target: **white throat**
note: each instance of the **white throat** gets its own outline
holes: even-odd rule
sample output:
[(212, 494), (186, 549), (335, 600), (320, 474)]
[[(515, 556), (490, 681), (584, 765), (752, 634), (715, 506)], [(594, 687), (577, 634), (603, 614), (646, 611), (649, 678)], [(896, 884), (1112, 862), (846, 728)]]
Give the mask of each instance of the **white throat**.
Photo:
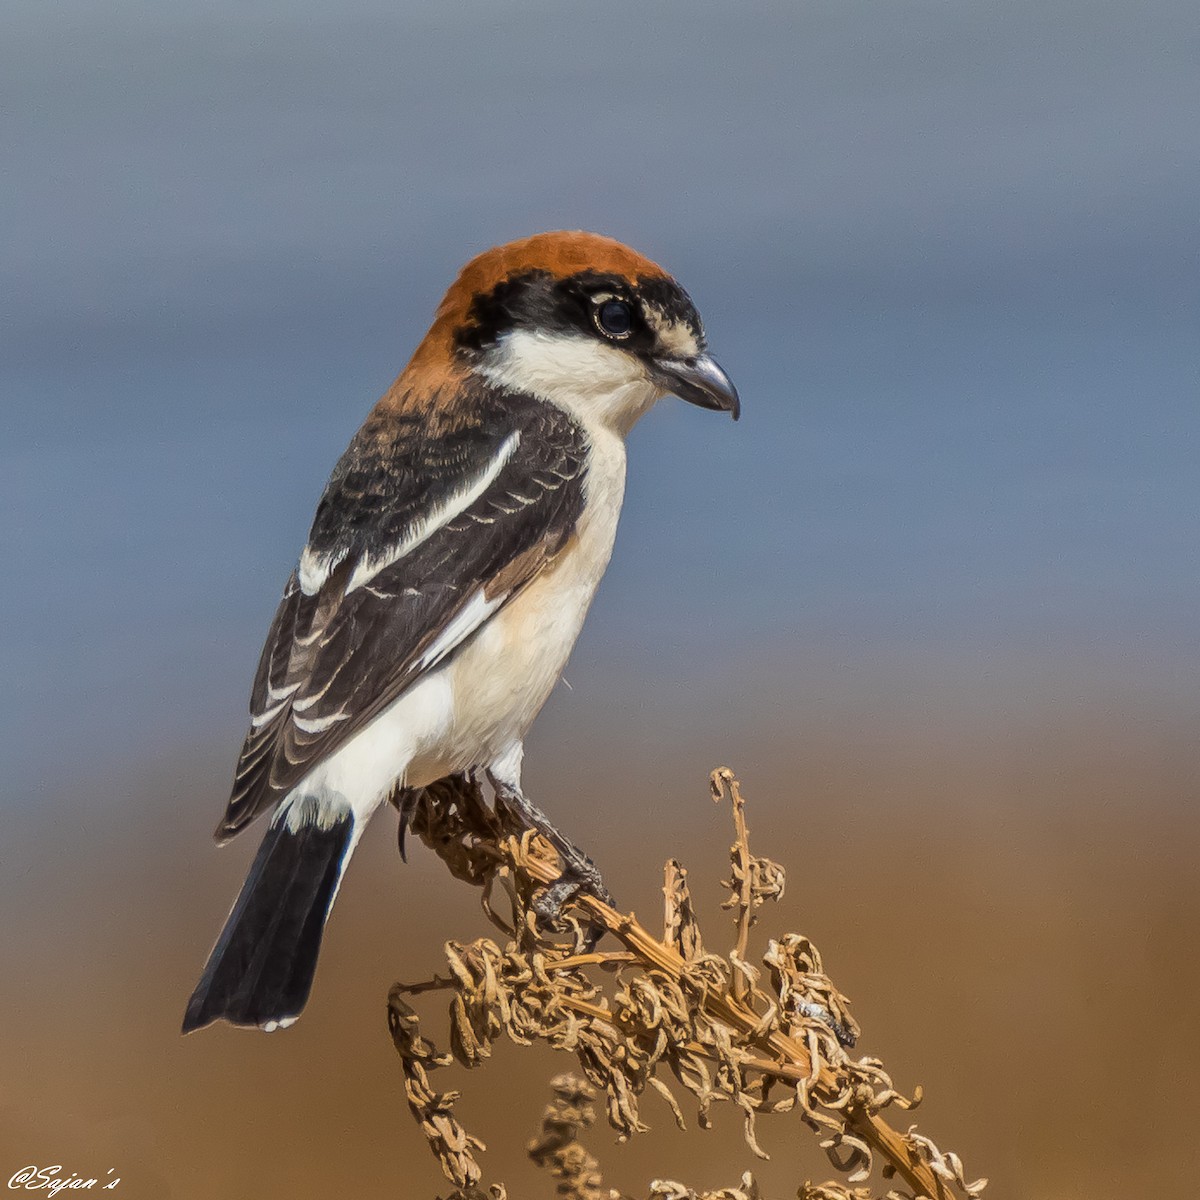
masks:
[(624, 437), (638, 420), (663, 394), (637, 360), (623, 351), (583, 335), (556, 334), (527, 330), (516, 330), (504, 335), (479, 366), (480, 373), (499, 386), (535, 395), (564, 409), (590, 429), (600, 426)]

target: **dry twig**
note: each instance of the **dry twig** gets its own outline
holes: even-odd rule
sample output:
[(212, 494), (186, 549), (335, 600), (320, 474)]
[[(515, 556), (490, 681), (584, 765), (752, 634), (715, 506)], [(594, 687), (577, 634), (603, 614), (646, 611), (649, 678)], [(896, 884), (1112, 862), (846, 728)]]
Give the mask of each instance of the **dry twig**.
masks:
[[(623, 1140), (645, 1129), (638, 1106), (647, 1087), (661, 1095), (682, 1129), (686, 1121), (668, 1076), (697, 1100), (699, 1124), (708, 1126), (712, 1104), (731, 1101), (741, 1109), (747, 1146), (762, 1159), (757, 1124), (763, 1115), (792, 1112), (816, 1134), (829, 1159), (851, 1186), (868, 1182), (876, 1166), (889, 1185), (888, 1199), (976, 1200), (987, 1180), (967, 1181), (958, 1155), (943, 1153), (913, 1127), (902, 1133), (882, 1116), (888, 1107), (911, 1110), (920, 1100), (900, 1095), (878, 1059), (848, 1056), (859, 1032), (845, 999), (824, 972), (820, 955), (808, 939), (794, 933), (768, 940), (756, 967), (749, 943), (761, 906), (784, 893), (783, 867), (751, 853), (743, 799), (733, 773), (723, 768), (711, 775), (712, 798), (731, 800), (735, 829), (725, 907), (734, 913), (735, 945), (726, 957), (705, 951), (683, 868), (673, 860), (665, 866), (664, 934), (658, 939), (637, 921), (590, 896), (579, 896), (567, 913), (567, 935), (538, 928), (532, 900), (559, 872), (555, 854), (539, 836), (512, 830), (486, 806), (477, 783), (461, 777), (397, 798), (406, 822), (449, 866), (454, 875), (482, 887), (484, 912), (505, 937), (503, 946), (488, 938), (445, 945), (449, 974), (393, 987), (389, 996), (389, 1026), (404, 1067), (407, 1102), (448, 1178), (458, 1190), (448, 1200), (505, 1200), (503, 1186), (481, 1192), (480, 1143), (452, 1115), (458, 1092), (434, 1090), (429, 1073), (455, 1060), (467, 1067), (479, 1066), (500, 1036), (522, 1045), (540, 1041), (574, 1055), (588, 1083), (559, 1076), (542, 1137), (529, 1152), (559, 1180), (558, 1194), (576, 1200), (623, 1200), (601, 1186), (598, 1165), (578, 1142), (578, 1131), (591, 1125), (597, 1093), (603, 1096), (606, 1118)], [(433, 991), (449, 993), (449, 1053), (440, 1053), (420, 1033), (417, 1014), (405, 998)], [(763, 1200), (749, 1173), (738, 1187), (701, 1196), (669, 1180), (651, 1184), (651, 1200)], [(870, 1200), (868, 1188), (804, 1184), (801, 1200)], [(591, 950), (587, 931), (597, 924), (613, 935), (623, 950)]]

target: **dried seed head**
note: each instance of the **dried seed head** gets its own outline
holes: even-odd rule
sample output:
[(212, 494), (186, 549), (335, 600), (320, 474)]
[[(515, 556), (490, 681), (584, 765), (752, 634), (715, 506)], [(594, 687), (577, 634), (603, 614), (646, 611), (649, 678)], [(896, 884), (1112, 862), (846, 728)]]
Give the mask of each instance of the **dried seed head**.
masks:
[[(553, 850), (539, 837), (513, 827), (507, 812), (489, 810), (475, 781), (461, 776), (399, 800), (413, 833), (444, 858), (454, 875), (482, 887), (485, 913), (504, 939), (445, 944), (449, 976), (395, 987), (389, 997), (389, 1027), (402, 1063), (409, 1106), (448, 1179), (459, 1189), (447, 1200), (504, 1200), (503, 1187), (479, 1191), (481, 1142), (466, 1132), (452, 1115), (457, 1092), (433, 1090), (428, 1075), (453, 1061), (472, 1068), (486, 1060), (500, 1037), (522, 1045), (540, 1041), (573, 1055), (583, 1076), (559, 1075), (530, 1155), (556, 1177), (558, 1194), (573, 1200), (629, 1200), (603, 1188), (597, 1164), (579, 1138), (593, 1124), (600, 1099), (607, 1120), (623, 1140), (647, 1129), (639, 1108), (648, 1088), (663, 1100), (682, 1129), (684, 1114), (669, 1080), (695, 1100), (701, 1127), (710, 1125), (713, 1104), (730, 1101), (741, 1111), (748, 1147), (761, 1158), (760, 1117), (792, 1112), (811, 1130), (846, 1183), (804, 1184), (801, 1200), (869, 1200), (869, 1191), (852, 1186), (866, 1181), (878, 1164), (885, 1179), (898, 1175), (919, 1196), (975, 1199), (987, 1181), (966, 1182), (960, 1159), (913, 1130), (901, 1135), (879, 1115), (887, 1106), (915, 1107), (896, 1090), (879, 1059), (848, 1057), (859, 1030), (812, 941), (792, 932), (768, 940), (756, 963), (749, 937), (763, 904), (784, 894), (784, 869), (751, 853), (741, 788), (725, 768), (710, 779), (714, 798), (731, 801), (735, 830), (725, 907), (733, 913), (735, 944), (726, 957), (705, 952), (684, 869), (672, 859), (664, 870), (664, 935), (658, 940), (632, 918), (581, 895), (565, 935), (539, 928), (532, 908), (539, 891), (559, 874)], [(441, 1053), (419, 1033), (418, 1017), (404, 997), (434, 991), (449, 991), (449, 1054)], [(701, 1194), (672, 1181), (655, 1181), (649, 1193), (658, 1200), (764, 1200), (749, 1173), (739, 1186)], [(594, 925), (602, 925), (623, 946), (620, 950), (597, 952), (588, 939)], [(508, 913), (496, 911), (495, 898), (507, 901)]]

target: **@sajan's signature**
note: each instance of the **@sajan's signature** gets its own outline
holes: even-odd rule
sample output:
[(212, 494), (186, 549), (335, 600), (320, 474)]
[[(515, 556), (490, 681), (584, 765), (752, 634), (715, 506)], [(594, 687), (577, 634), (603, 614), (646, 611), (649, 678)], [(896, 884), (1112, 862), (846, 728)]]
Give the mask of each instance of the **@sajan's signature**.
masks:
[(59, 1164), (42, 1167), (31, 1164), (16, 1171), (8, 1180), (7, 1187), (11, 1190), (41, 1191), (52, 1197), (65, 1190), (115, 1190), (121, 1179), (115, 1175), (115, 1168), (109, 1168), (104, 1180), (71, 1172), (63, 1174), (64, 1168)]

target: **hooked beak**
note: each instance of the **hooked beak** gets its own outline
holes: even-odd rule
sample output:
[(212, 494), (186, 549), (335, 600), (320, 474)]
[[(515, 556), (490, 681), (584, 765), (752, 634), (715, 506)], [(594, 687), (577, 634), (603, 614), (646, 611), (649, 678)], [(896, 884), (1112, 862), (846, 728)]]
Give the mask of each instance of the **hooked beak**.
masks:
[(656, 380), (663, 389), (691, 403), (707, 409), (730, 412), (736, 421), (740, 415), (740, 402), (736, 387), (720, 366), (706, 353), (690, 359), (656, 358), (653, 368)]

